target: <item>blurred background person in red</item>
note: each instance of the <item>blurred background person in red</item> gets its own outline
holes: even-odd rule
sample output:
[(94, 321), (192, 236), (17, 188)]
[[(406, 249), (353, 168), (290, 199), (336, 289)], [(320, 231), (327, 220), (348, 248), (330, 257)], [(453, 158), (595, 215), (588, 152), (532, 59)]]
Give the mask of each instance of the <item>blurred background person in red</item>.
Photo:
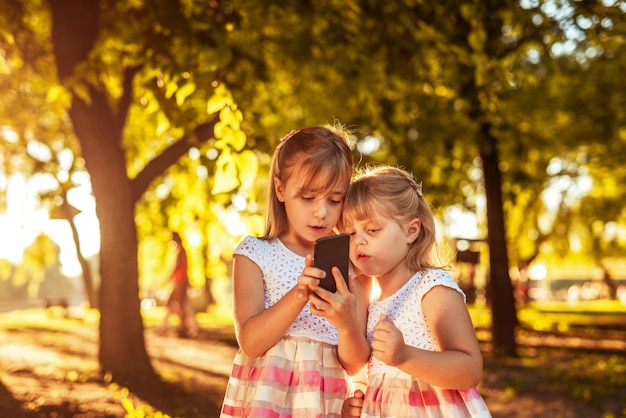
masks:
[(174, 243), (176, 251), (176, 262), (173, 270), (169, 278), (172, 289), (166, 304), (167, 311), (160, 329), (160, 333), (166, 333), (169, 327), (170, 317), (174, 315), (178, 316), (180, 320), (179, 336), (184, 337), (196, 338), (199, 328), (194, 311), (188, 296), (188, 290), (190, 286), (188, 274), (188, 270), (187, 255), (180, 236), (177, 232), (172, 232), (172, 242)]

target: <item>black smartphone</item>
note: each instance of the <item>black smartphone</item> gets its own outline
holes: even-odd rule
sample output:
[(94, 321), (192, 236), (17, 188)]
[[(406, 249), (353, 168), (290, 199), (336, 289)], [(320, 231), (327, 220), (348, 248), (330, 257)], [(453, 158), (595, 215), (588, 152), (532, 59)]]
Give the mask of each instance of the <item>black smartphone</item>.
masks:
[(319, 286), (331, 292), (336, 292), (336, 286), (335, 279), (331, 271), (332, 267), (335, 266), (339, 268), (345, 280), (348, 280), (349, 252), (349, 234), (340, 234), (319, 238), (314, 245), (314, 266), (326, 271), (326, 277), (320, 280)]

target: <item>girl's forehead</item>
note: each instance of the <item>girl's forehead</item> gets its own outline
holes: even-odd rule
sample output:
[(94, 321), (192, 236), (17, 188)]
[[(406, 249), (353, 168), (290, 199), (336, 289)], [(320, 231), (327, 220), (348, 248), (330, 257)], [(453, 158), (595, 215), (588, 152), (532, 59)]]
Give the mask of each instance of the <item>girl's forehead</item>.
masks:
[(345, 223), (352, 223), (379, 222), (386, 217), (383, 211), (372, 202), (368, 202), (358, 206), (353, 205), (349, 206), (344, 205), (342, 214)]
[(385, 200), (376, 197), (371, 194), (364, 194), (355, 199), (355, 195), (349, 195), (343, 204), (342, 215), (344, 222), (360, 223), (365, 222), (383, 222), (386, 220), (395, 218), (398, 214), (391, 203)]
[(338, 193), (345, 194), (349, 184), (349, 177), (343, 179), (334, 175), (332, 170), (329, 168), (314, 171), (305, 167), (301, 167), (299, 168), (295, 168), (288, 181), (295, 187), (302, 192), (329, 193), (327, 194)]
[(296, 186), (300, 193), (306, 193), (323, 194), (334, 195), (332, 194), (344, 196), (346, 192), (347, 188), (347, 184), (341, 184), (341, 182), (335, 181), (321, 181), (318, 179), (311, 179), (311, 180), (302, 182)]

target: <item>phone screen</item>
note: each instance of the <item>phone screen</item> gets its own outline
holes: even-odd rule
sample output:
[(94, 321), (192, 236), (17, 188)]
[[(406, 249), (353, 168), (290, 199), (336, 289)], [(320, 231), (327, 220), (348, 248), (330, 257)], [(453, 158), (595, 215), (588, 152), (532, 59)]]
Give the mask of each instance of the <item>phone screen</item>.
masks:
[(334, 266), (339, 268), (345, 280), (348, 280), (349, 252), (349, 234), (339, 234), (318, 239), (315, 243), (314, 248), (314, 266), (324, 270), (326, 273), (326, 277), (320, 281), (319, 286), (331, 292), (336, 292), (336, 285), (334, 277), (330, 269)]

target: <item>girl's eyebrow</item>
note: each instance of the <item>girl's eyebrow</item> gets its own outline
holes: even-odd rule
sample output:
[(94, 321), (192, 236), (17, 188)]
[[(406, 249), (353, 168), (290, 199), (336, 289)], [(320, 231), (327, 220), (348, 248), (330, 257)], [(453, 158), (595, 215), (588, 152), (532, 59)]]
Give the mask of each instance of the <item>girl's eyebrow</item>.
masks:
[(345, 196), (346, 192), (347, 191), (339, 190), (335, 190), (330, 193), (332, 195), (334, 195)]
[(304, 187), (300, 187), (298, 190), (298, 194), (303, 194), (307, 193), (316, 194), (323, 193), (328, 195), (345, 196), (346, 192), (346, 190), (333, 190), (328, 193), (326, 193), (327, 189), (323, 187), (308, 188)]

